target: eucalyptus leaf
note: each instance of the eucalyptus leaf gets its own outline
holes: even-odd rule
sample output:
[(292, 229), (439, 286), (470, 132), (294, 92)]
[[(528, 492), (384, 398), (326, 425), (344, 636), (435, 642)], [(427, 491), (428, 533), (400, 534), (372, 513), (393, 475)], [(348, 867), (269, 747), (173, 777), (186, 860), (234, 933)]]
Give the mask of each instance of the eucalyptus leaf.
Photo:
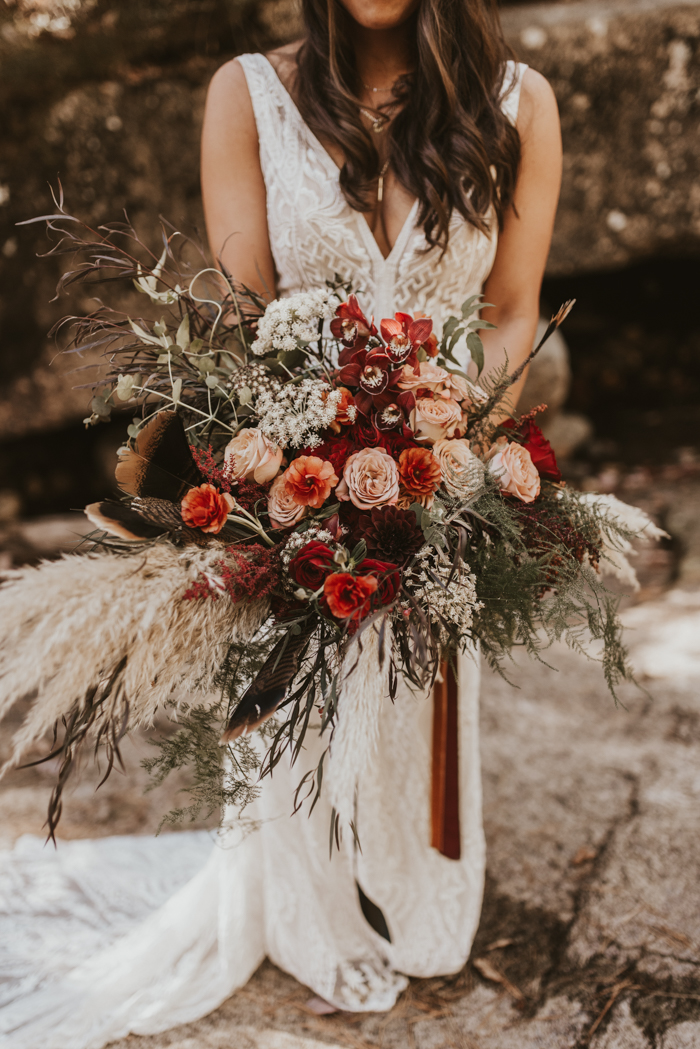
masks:
[(135, 439), (138, 435), (140, 431), (140, 426), (137, 424), (130, 424), (127, 428), (127, 433), (129, 437)]
[(165, 322), (165, 318), (160, 318), (162, 319), (154, 324), (154, 331), (157, 335), (161, 337), (165, 335), (167, 331), (167, 327)]
[(92, 400), (91, 405), (93, 413), (98, 415), (102, 418), (110, 418), (111, 410), (104, 397), (100, 395), (95, 395)]
[(176, 335), (176, 344), (183, 350), (187, 349), (190, 344), (190, 333), (189, 316), (186, 312), (179, 326)]
[(498, 326), (488, 321), (477, 319), (469, 323), (468, 328), (470, 330), (488, 329), (495, 330)]
[(420, 526), (423, 512), (424, 508), (420, 502), (414, 502), (409, 507), (414, 513), (416, 517), (418, 525)]
[(219, 378), (214, 374), (208, 374), (205, 379), (206, 386), (210, 389), (215, 389), (219, 384)]
[(484, 366), (484, 350), (482, 340), (476, 332), (470, 332), (467, 336), (467, 346), (470, 351), (472, 359), (476, 365), (478, 374), (482, 373)]
[(182, 388), (182, 378), (176, 378), (173, 383), (172, 392), (172, 396), (173, 402), (177, 405), (180, 401), (181, 392)]
[(481, 308), (479, 301), (482, 295), (478, 294), (469, 297), (462, 305), (461, 310), (463, 319), (465, 318), (475, 311), (475, 309)]
[(204, 341), (200, 338), (194, 338), (189, 344), (189, 352), (191, 353), (198, 354), (201, 350)]
[(207, 374), (213, 372), (215, 366), (213, 360), (209, 357), (202, 357), (197, 361), (197, 365), (201, 373)]
[(169, 351), (158, 356), (157, 363), (159, 365), (166, 365), (170, 363), (172, 356)]
[(252, 391), (249, 387), (245, 386), (237, 391), (237, 396), (239, 404), (243, 405), (247, 405), (251, 403), (253, 395)]
[(127, 401), (131, 399), (133, 395), (133, 388), (135, 384), (135, 377), (129, 374), (125, 375), (119, 375), (116, 387), (116, 394), (119, 399), (123, 401)]

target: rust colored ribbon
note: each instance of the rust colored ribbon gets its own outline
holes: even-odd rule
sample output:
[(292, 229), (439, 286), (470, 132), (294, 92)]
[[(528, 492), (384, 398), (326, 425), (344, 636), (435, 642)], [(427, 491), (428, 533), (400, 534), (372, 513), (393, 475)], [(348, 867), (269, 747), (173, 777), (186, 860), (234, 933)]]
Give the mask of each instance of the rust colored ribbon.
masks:
[(453, 667), (448, 661), (442, 661), (439, 677), (435, 682), (433, 692), (432, 788), (431, 793), (432, 839), (430, 844), (448, 858), (458, 860), (461, 854), (459, 808), (458, 704), (458, 684)]

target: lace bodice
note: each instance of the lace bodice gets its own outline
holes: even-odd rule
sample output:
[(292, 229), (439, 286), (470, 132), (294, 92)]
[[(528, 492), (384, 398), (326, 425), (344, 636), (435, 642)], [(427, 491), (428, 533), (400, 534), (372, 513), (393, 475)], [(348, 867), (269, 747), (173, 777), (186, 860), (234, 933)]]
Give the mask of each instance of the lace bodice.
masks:
[[(263, 54), (247, 54), (238, 59), (244, 69), (258, 129), (260, 159), (267, 193), (267, 213), (271, 248), (278, 275), (278, 294), (282, 296), (321, 285), (337, 273), (352, 283), (367, 313), (379, 318), (390, 316), (398, 309), (424, 312), (432, 316), (437, 327), (470, 295), (480, 292), (493, 264), (497, 242), (496, 226), (488, 237), (464, 221), (459, 214), (453, 214), (448, 249), (441, 258), (439, 249), (428, 250), (422, 228), (416, 227), (417, 201), (413, 206), (388, 257), (384, 258), (364, 216), (350, 207), (340, 190), (337, 165), (306, 124), (268, 59)], [(509, 62), (505, 77), (503, 111), (514, 124), (517, 117), (522, 76), (527, 66)]]

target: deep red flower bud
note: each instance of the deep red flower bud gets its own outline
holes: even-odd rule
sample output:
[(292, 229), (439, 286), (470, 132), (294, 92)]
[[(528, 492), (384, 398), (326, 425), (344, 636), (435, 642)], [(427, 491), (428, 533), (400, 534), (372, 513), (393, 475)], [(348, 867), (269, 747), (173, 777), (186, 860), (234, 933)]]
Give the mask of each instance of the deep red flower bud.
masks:
[(334, 551), (322, 542), (312, 540), (303, 547), (299, 552), (289, 563), (289, 574), (295, 582), (309, 590), (316, 591), (322, 586), (326, 577), (335, 567), (333, 559)]

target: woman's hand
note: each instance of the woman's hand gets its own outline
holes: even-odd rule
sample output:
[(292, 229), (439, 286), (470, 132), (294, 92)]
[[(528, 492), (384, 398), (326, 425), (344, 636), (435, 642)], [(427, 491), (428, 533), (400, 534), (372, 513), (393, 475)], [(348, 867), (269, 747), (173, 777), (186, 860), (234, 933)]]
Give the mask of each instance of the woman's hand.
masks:
[[(548, 254), (561, 183), (562, 151), (557, 103), (549, 83), (537, 72), (528, 68), (523, 79), (517, 125), (521, 138), (521, 163), (513, 205), (506, 214), (493, 268), (484, 288), (484, 301), (495, 303), (494, 307), (482, 311), (483, 318), (497, 325), (497, 330), (481, 331), (485, 351), (485, 374), (497, 369), (507, 361), (509, 372), (513, 372), (525, 359), (533, 346), (539, 315), (540, 288)], [(514, 410), (526, 378), (525, 373), (511, 389), (507, 399)], [(504, 407), (499, 416), (510, 414)]]

